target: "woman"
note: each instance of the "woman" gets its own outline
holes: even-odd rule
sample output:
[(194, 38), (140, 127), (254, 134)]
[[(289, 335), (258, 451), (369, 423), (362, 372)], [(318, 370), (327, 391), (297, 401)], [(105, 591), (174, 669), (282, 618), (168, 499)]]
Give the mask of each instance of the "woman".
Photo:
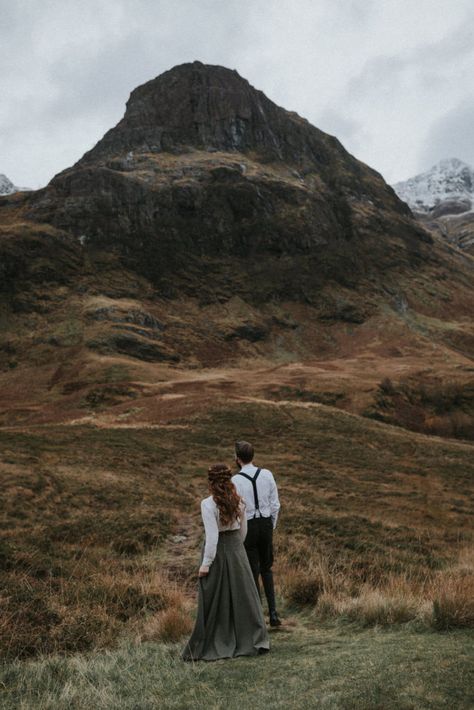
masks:
[(199, 573), (198, 614), (193, 632), (183, 652), (183, 660), (211, 660), (263, 653), (269, 650), (269, 640), (259, 597), (243, 543), (247, 530), (245, 507), (231, 480), (232, 472), (225, 464), (215, 464), (208, 469), (208, 477), (210, 496), (202, 501), (201, 510), (205, 531), (205, 543)]

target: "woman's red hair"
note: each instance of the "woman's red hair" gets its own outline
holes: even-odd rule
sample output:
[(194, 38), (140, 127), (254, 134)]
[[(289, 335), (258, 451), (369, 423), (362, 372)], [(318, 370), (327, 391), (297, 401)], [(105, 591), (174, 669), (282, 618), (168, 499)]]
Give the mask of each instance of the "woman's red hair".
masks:
[(239, 518), (241, 499), (237, 492), (235, 487), (231, 480), (232, 472), (230, 468), (225, 464), (218, 463), (209, 467), (208, 472), (209, 489), (219, 511), (220, 520), (223, 525), (229, 525)]

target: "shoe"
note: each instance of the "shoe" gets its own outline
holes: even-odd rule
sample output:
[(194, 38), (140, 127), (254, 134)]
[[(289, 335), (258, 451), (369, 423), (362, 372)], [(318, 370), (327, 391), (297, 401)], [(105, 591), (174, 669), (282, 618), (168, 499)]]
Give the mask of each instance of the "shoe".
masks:
[(278, 616), (277, 612), (275, 611), (270, 613), (270, 626), (275, 627), (281, 626), (282, 622)]

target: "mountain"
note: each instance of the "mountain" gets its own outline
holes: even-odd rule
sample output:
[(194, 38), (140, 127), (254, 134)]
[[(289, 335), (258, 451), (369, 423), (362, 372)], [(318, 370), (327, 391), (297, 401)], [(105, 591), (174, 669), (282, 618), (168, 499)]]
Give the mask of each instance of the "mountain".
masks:
[(409, 205), (413, 211), (437, 217), (446, 214), (455, 214), (470, 211), (472, 207), (474, 191), (474, 169), (466, 163), (456, 158), (443, 159), (429, 170), (405, 181), (396, 183), (393, 187), (398, 196)]
[[(373, 400), (381, 379), (407, 377), (419, 371), (458, 380), (474, 353), (472, 261), (421, 225), (380, 174), (350, 155), (339, 142), (294, 113), (279, 107), (232, 70), (196, 62), (175, 67), (131, 92), (123, 119), (73, 166), (56, 175), (47, 187), (31, 193), (18, 193), (0, 198), (0, 294), (3, 330), (0, 347), (0, 421), (76, 421), (106, 411), (137, 420), (192, 411), (221, 396), (299, 396), (385, 417), (424, 427), (424, 406), (415, 406), (417, 382), (410, 380), (402, 392)], [(331, 361), (325, 375), (306, 362)], [(205, 368), (214, 375), (195, 374)], [(389, 409), (380, 414), (383, 399)], [(250, 373), (261, 365), (258, 378)]]
[(0, 174), (0, 195), (8, 195), (18, 191), (19, 188), (15, 187), (13, 183), (3, 174)]
[[(430, 256), (430, 236), (413, 221), (409, 211), (379, 174), (351, 156), (336, 139), (322, 132), (297, 115), (280, 108), (232, 70), (196, 63), (179, 66), (132, 91), (123, 120), (74, 166), (55, 177), (45, 190), (37, 192), (27, 214), (37, 222), (46, 222), (75, 235), (87, 244), (87, 250), (107, 250), (151, 281), (162, 294), (207, 292), (211, 273), (215, 290), (232, 288), (233, 292), (261, 300), (275, 297), (312, 298), (329, 278), (341, 284), (355, 284), (369, 274), (389, 270), (401, 260), (412, 263)], [(261, 260), (264, 256), (267, 266), (262, 274)], [(386, 237), (381, 241), (378, 237), (382, 229)]]
[(468, 253), (474, 254), (474, 214), (472, 210), (474, 199), (474, 169), (464, 162), (455, 158), (451, 158), (439, 162), (428, 171), (403, 182), (399, 182), (393, 186), (400, 198), (405, 201), (429, 230)]
[(12, 194), (16, 192), (20, 192), (31, 191), (31, 188), (25, 187), (17, 187), (10, 181), (8, 177), (3, 174), (0, 174), (0, 196), (8, 195)]

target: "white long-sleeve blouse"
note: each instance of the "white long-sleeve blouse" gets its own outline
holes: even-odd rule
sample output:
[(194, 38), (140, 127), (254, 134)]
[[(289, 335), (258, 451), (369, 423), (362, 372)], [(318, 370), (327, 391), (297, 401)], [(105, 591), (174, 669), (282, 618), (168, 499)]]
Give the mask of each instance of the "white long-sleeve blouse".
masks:
[(245, 503), (242, 501), (240, 509), (239, 519), (235, 520), (229, 525), (223, 525), (220, 521), (218, 508), (212, 496), (210, 496), (201, 501), (201, 511), (205, 532), (205, 545), (202, 566), (210, 566), (215, 558), (217, 547), (219, 532), (230, 530), (240, 530), (240, 535), (243, 542), (247, 534), (247, 519), (245, 513)]

